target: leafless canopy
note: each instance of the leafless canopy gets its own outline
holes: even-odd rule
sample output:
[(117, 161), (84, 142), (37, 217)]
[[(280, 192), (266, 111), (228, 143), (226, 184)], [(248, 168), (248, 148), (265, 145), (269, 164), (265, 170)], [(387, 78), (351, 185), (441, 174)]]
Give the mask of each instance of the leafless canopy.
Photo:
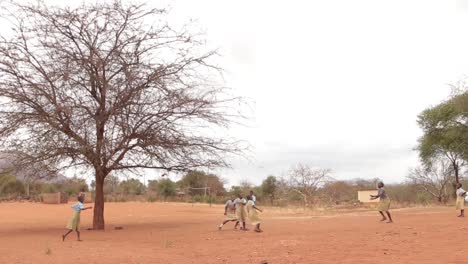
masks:
[(218, 131), (227, 130), (239, 115), (232, 108), (240, 99), (230, 97), (219, 84), (221, 69), (213, 63), (216, 51), (208, 50), (203, 40), (187, 26), (176, 30), (167, 23), (166, 11), (138, 4), (123, 4), (117, 0), (111, 3), (83, 4), (75, 8), (50, 7), (41, 2), (34, 5), (24, 5), (10, 2), (3, 10), (3, 18), (11, 22), (13, 34), (0, 36), (0, 129), (1, 151), (12, 152), (23, 163), (41, 162), (52, 167), (82, 165), (94, 169), (96, 176), (96, 197), (94, 215), (94, 228), (104, 229), (102, 190), (104, 179), (110, 172), (143, 168), (181, 170), (227, 166), (226, 153), (241, 153), (240, 143), (230, 139)]
[(289, 185), (294, 191), (298, 193), (303, 197), (305, 206), (308, 206), (311, 199), (315, 196), (318, 189), (326, 183), (332, 181), (331, 173), (330, 169), (315, 168), (308, 165), (303, 164), (299, 163), (291, 168), (288, 173), (288, 177)]
[(219, 72), (219, 68), (209, 63), (215, 51), (204, 51), (204, 42), (185, 28), (174, 30), (164, 20), (165, 10), (151, 9), (144, 5), (124, 5), (117, 1), (111, 4), (84, 5), (74, 9), (68, 8), (49, 7), (41, 3), (37, 5), (10, 5), (7, 17), (13, 24), (14, 35), (10, 37), (2, 36), (0, 42), (0, 133), (3, 151), (13, 151), (25, 161), (46, 161), (51, 164), (87, 165), (102, 171), (105, 176), (111, 171), (138, 168), (150, 168), (180, 170), (199, 167), (226, 166), (224, 152), (238, 152), (237, 145), (220, 137), (204, 136), (201, 132), (214, 125), (227, 128), (232, 121), (225, 107), (232, 99), (225, 96), (223, 89), (215, 87), (210, 78)]
[(440, 158), (435, 160), (428, 166), (422, 166), (412, 169), (407, 177), (410, 182), (418, 186), (423, 190), (435, 198), (440, 202), (446, 202), (449, 197), (449, 193), (448, 189), (453, 172), (453, 168), (449, 161)]

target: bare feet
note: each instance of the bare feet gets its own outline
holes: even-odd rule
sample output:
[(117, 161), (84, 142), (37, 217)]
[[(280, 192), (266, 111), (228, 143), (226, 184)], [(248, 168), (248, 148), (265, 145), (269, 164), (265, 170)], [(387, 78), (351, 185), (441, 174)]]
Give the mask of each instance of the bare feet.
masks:
[(260, 229), (255, 229), (254, 231), (260, 233), (264, 231)]
[(394, 221), (390, 220), (385, 223), (394, 223), (392, 222)]
[(379, 221), (382, 222), (383, 222), (387, 220), (387, 218), (383, 218)]
[(76, 241), (82, 242), (84, 240), (79, 239)]
[(460, 215), (457, 217), (464, 217), (464, 215)]
[(65, 235), (62, 235), (62, 240), (64, 243), (65, 237)]

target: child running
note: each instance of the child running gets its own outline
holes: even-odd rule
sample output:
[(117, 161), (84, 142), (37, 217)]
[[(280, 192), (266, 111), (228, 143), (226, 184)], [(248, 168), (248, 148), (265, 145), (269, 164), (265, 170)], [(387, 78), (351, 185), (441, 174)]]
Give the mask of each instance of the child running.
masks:
[(463, 188), (462, 190), (462, 185), (461, 183), (457, 183), (456, 188), (457, 188), (456, 193), (457, 198), (456, 201), (456, 210), (460, 210), (460, 215), (457, 217), (464, 217), (464, 207), (466, 192)]
[(250, 223), (255, 226), (255, 232), (263, 232), (260, 228), (261, 221), (258, 215), (257, 210), (261, 212), (263, 211), (259, 208), (255, 206), (255, 201), (254, 201), (252, 196), (248, 196), (247, 199), (248, 201), (246, 205), (248, 216)]
[(390, 204), (390, 200), (386, 194), (385, 189), (384, 191), (384, 186), (383, 182), (379, 182), (378, 185), (378, 194), (376, 195), (370, 195), (372, 201), (373, 200), (380, 198), (379, 204), (377, 209), (382, 216), (381, 222), (382, 220), (382, 222), (387, 220), (387, 219), (383, 212), (387, 212), (386, 213), (388, 217), (387, 223), (393, 223), (393, 221), (389, 211)]
[(242, 225), (241, 230), (247, 231), (245, 221), (246, 223), (246, 211), (245, 206), (247, 202), (246, 199), (243, 198), (243, 194), (239, 194), (237, 199), (235, 201), (236, 207), (236, 211), (237, 221), (235, 225), (235, 227), (236, 229), (240, 222), (242, 222)]
[(67, 227), (68, 231), (66, 234), (62, 235), (62, 240), (64, 241), (68, 234), (69, 234), (73, 231), (76, 231), (77, 235), (77, 239), (78, 241), (82, 241), (80, 238), (79, 226), (80, 224), (80, 214), (82, 210), (92, 209), (92, 207), (84, 207), (83, 203), (84, 201), (84, 196), (79, 194), (78, 198), (78, 202), (76, 203), (72, 206), (73, 210), (73, 215), (69, 222), (68, 223)]
[(224, 216), (225, 214), (225, 219), (221, 225), (217, 228), (222, 231), (222, 227), (227, 223), (233, 221), (237, 221), (236, 210), (235, 197), (236, 196), (232, 195), (230, 200), (227, 201), (225, 205), (225, 209)]

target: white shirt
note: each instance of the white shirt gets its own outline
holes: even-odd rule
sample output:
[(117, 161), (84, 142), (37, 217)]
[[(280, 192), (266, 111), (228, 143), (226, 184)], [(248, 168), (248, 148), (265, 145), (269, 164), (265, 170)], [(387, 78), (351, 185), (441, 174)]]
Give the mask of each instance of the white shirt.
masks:
[(235, 201), (236, 207), (237, 209), (237, 204), (241, 204), (245, 205), (247, 202), (248, 201), (244, 198), (240, 199), (241, 198), (237, 198)]
[(464, 189), (460, 188), (456, 190), (457, 197), (458, 196), (463, 196), (464, 192), (465, 194), (466, 192)]
[(225, 207), (230, 208), (234, 206), (235, 206), (236, 203), (234, 201), (230, 200), (228, 200), (225, 205)]

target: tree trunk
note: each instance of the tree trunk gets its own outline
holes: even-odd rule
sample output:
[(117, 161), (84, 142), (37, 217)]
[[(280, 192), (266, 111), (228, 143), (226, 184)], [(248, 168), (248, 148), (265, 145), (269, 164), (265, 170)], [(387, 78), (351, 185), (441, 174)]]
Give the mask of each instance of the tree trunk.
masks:
[(454, 171), (455, 173), (456, 183), (459, 183), (459, 169), (458, 164), (457, 162), (453, 162)]
[(103, 190), (104, 184), (104, 178), (105, 178), (103, 173), (96, 170), (96, 176), (95, 197), (94, 209), (93, 222), (93, 229), (96, 230), (103, 230), (105, 226), (104, 217), (104, 194)]

